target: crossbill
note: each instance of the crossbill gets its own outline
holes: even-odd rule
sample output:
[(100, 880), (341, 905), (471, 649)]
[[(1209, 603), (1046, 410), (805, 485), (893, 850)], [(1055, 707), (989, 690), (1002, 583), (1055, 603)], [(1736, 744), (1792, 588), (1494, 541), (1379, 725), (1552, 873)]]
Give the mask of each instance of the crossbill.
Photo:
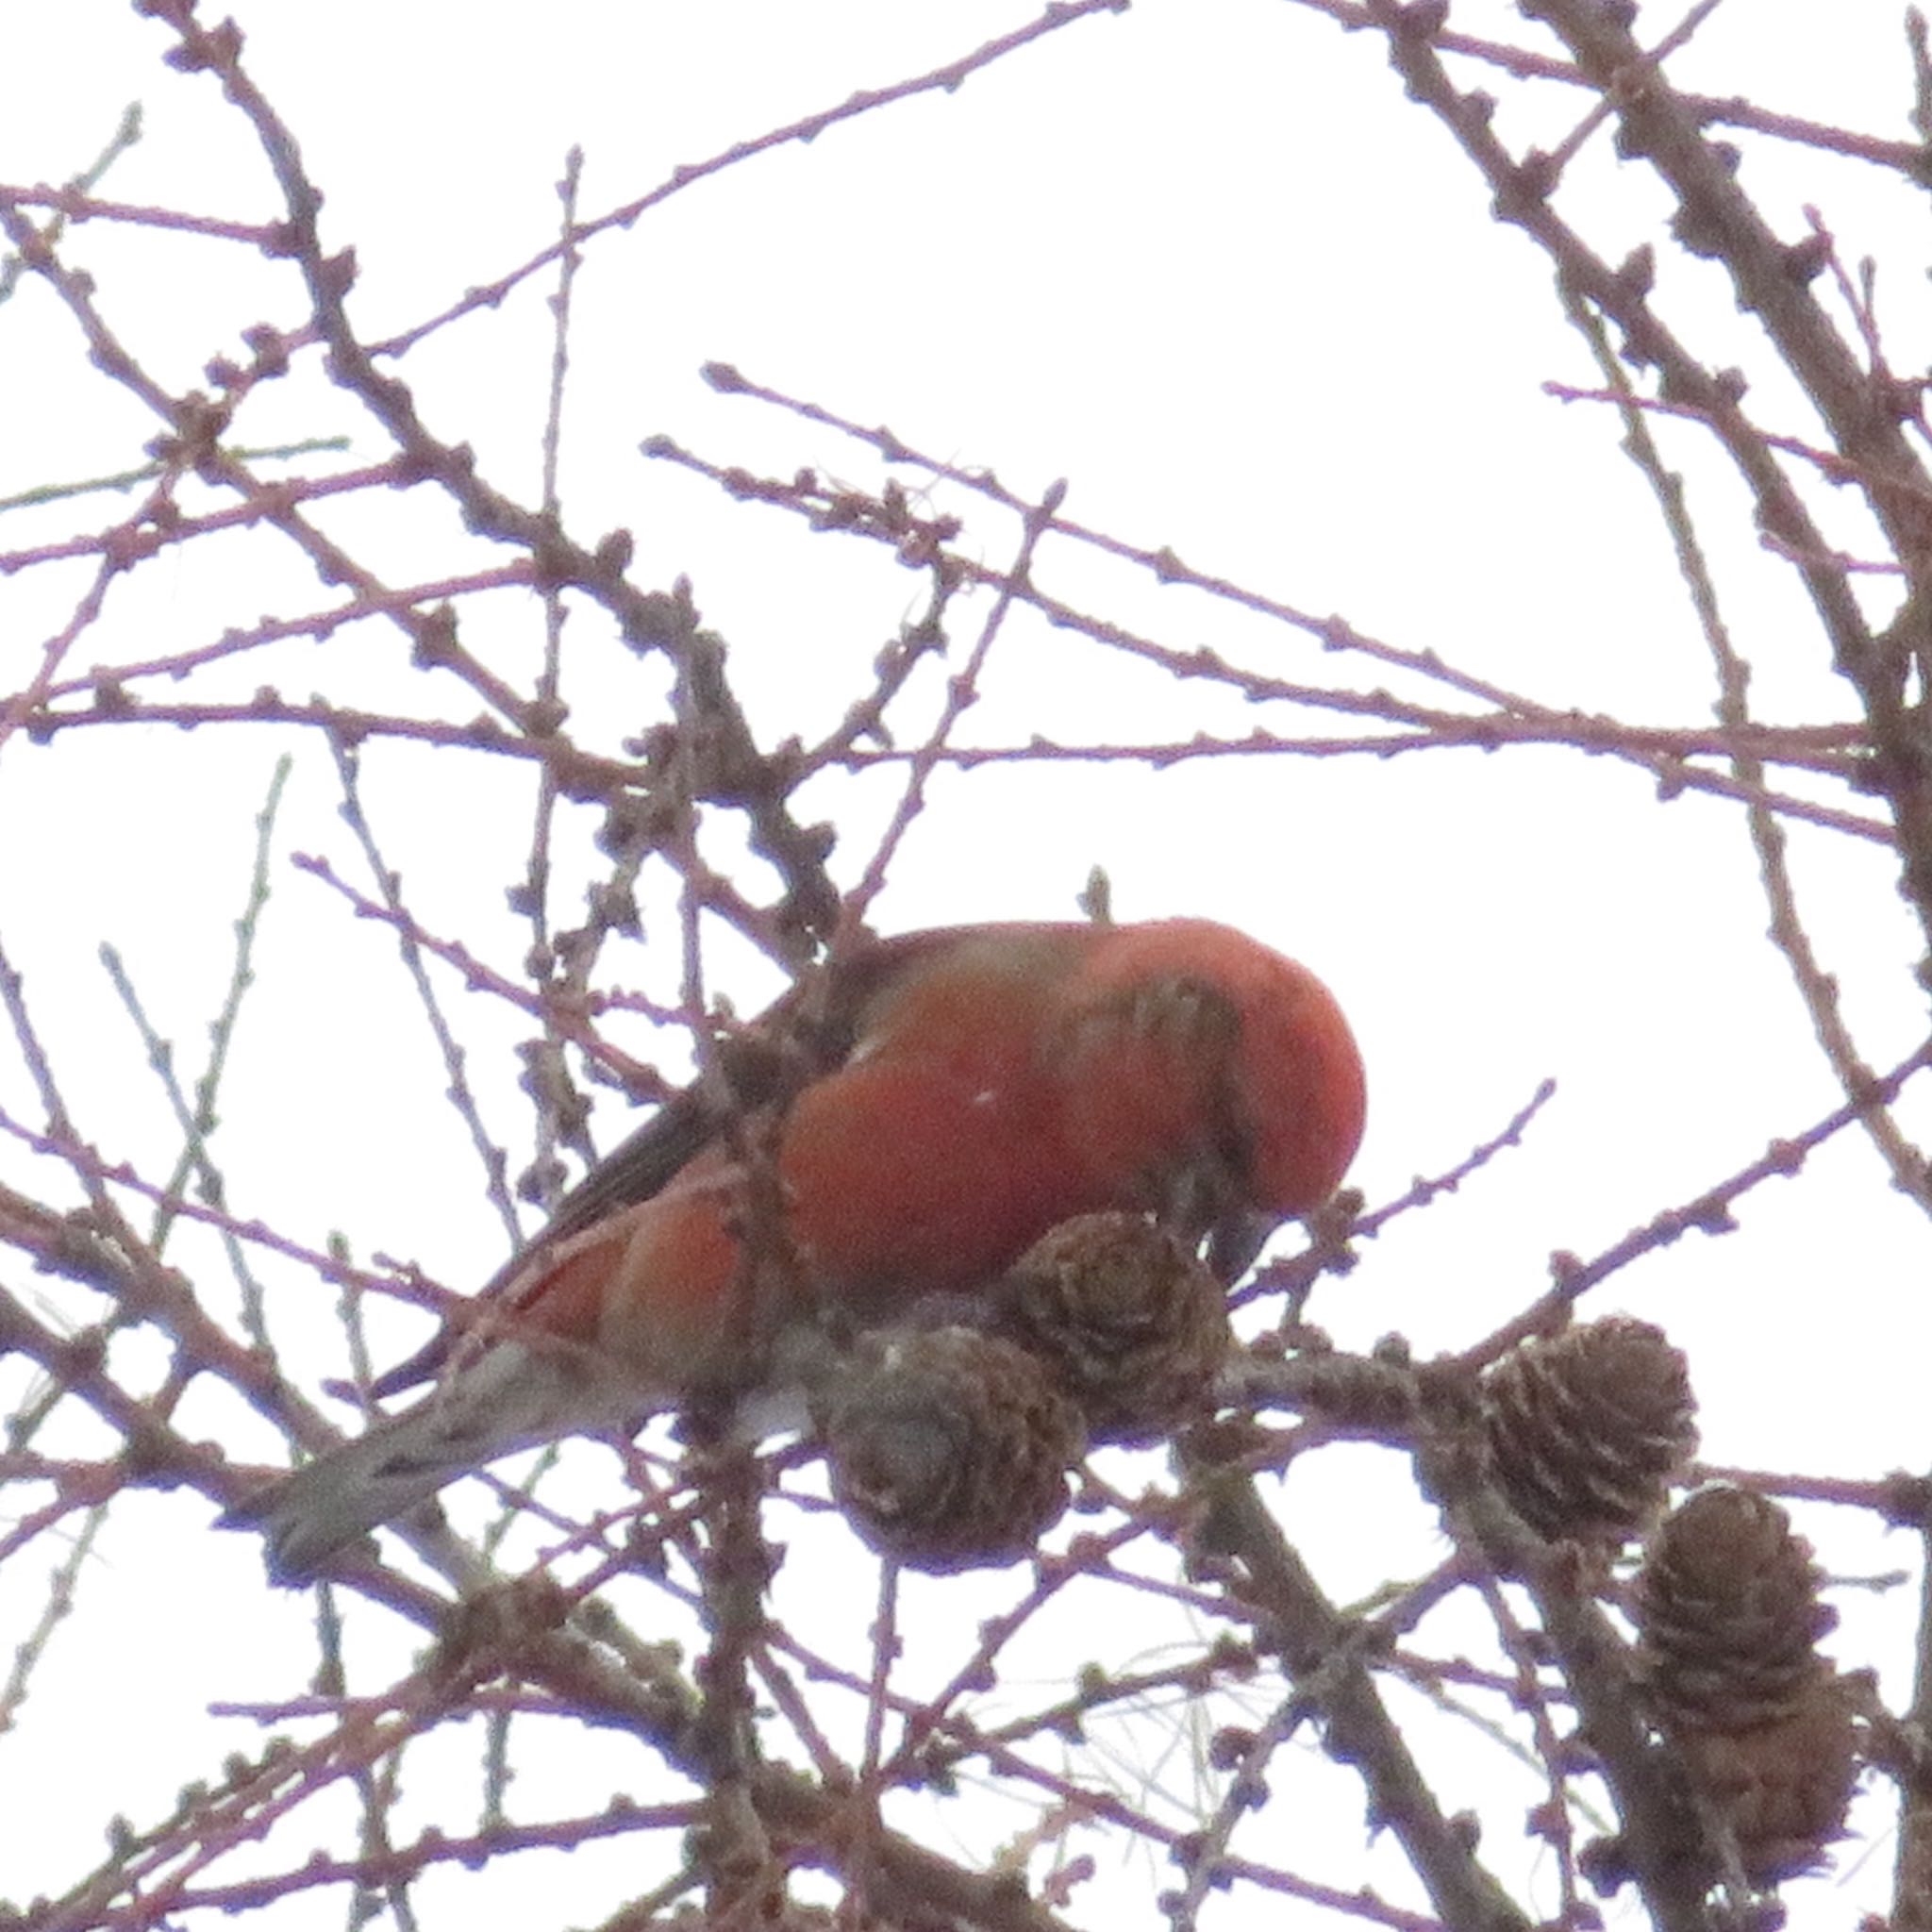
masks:
[(281, 1580), (302, 1581), (347, 1543), (493, 1458), (573, 1433), (632, 1428), (653, 1409), (747, 1405), (805, 1379), (827, 1332), (880, 1326), (928, 1302), (981, 1297), (1039, 1237), (1074, 1216), (1109, 1209), (1150, 1212), (1239, 1273), (1269, 1225), (1319, 1206), (1339, 1185), (1363, 1131), (1365, 1089), (1358, 1051), (1336, 1002), (1309, 971), (1232, 929), (1200, 920), (1118, 925), (1013, 924), (913, 933), (859, 946), (772, 1009), (729, 1099), (705, 1082), (673, 1100), (566, 1195), (550, 1224), (434, 1342), (375, 1383), (381, 1396), (435, 1377), (429, 1394), (242, 1504), (227, 1520), (260, 1526)]

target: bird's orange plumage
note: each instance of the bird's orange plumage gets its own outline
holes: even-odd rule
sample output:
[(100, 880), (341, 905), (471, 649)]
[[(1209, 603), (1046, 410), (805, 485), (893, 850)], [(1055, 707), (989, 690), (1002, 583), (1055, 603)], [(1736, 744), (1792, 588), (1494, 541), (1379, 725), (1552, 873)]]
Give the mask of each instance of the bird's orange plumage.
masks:
[[(265, 1526), (281, 1573), (305, 1575), (337, 1548), (462, 1472), (516, 1447), (695, 1398), (751, 1393), (774, 1344), (829, 1309), (860, 1324), (885, 1319), (926, 1297), (989, 1284), (1050, 1227), (1090, 1210), (1147, 1208), (1200, 1232), (1236, 1213), (1278, 1219), (1315, 1208), (1339, 1184), (1362, 1133), (1364, 1091), (1359, 1057), (1339, 1008), (1311, 974), (1230, 928), (1192, 920), (1126, 926), (1017, 925), (965, 928), (879, 942), (834, 971), (814, 1030), (782, 1006), (772, 1024), (806, 1037), (823, 1063), (785, 1106), (774, 1102), (727, 1131), (694, 1100), (675, 1103), (567, 1198), (551, 1228), (491, 1286), (499, 1330), (416, 1358), (384, 1387), (441, 1368), (440, 1386), (421, 1404), (306, 1468), (237, 1513)], [(749, 1146), (771, 1165), (762, 1189), (739, 1156)]]

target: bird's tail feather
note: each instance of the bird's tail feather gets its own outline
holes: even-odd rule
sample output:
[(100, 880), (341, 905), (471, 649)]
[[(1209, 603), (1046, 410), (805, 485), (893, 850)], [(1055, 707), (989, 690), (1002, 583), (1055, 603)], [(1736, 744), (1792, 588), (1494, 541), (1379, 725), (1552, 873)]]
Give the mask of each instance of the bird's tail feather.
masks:
[(378, 1526), (403, 1516), (449, 1482), (499, 1457), (610, 1420), (591, 1398), (582, 1364), (556, 1353), (501, 1341), (410, 1408), (375, 1424), (365, 1434), (336, 1446), (224, 1514), (224, 1526), (256, 1528), (266, 1537), (269, 1569), (279, 1583), (304, 1584), (338, 1552)]

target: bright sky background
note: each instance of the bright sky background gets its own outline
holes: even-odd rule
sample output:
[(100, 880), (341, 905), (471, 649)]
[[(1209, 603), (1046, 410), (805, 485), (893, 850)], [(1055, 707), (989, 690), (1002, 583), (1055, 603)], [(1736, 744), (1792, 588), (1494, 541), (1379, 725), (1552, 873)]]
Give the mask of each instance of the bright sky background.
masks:
[[(829, 725), (924, 589), (870, 548), (816, 536), (637, 451), (648, 435), (782, 477), (802, 462), (874, 488), (867, 451), (701, 382), (709, 358), (1033, 494), (1064, 476), (1071, 517), (1554, 704), (1669, 725), (1709, 719), (1713, 679), (1660, 529), (1607, 411), (1551, 401), (1542, 382), (1595, 380), (1528, 242), (1489, 222), (1482, 184), (1386, 69), (1378, 42), (1277, 0), (1141, 0), (1128, 14), (1087, 19), (972, 78), (752, 159), (589, 244), (577, 290), (562, 500), (578, 535), (633, 530), (640, 585), (687, 575), (768, 739)], [(1659, 803), (1641, 772), (1566, 752), (1434, 752), (1404, 758), (991, 768), (941, 779), (875, 911), (879, 926), (1069, 915), (1091, 866), (1107, 868), (1121, 916), (1219, 916), (1307, 960), (1339, 991), (1369, 1061), (1373, 1123), (1354, 1178), (1377, 1204), (1497, 1132), (1546, 1074), (1560, 1088), (1528, 1141), (1454, 1198), (1398, 1223), (1311, 1311), (1347, 1347), (1400, 1329), (1422, 1354), (1469, 1345), (1538, 1293), (1552, 1249), (1590, 1255), (1831, 1110), (1839, 1098), (1777, 957), (1738, 807), (1696, 793)], [(733, 143), (954, 58), (1031, 17), (1025, 5), (722, 0), (692, 6), (238, 0), (251, 66), (325, 191), (325, 234), (357, 249), (356, 323), (371, 337), (412, 326), (548, 245), (566, 149), (584, 148), (583, 211), (621, 205)], [(95, 950), (111, 941), (192, 1071), (223, 985), (260, 799), (280, 749), (298, 752), (280, 845), (357, 863), (319, 740), (97, 731), (0, 757), (0, 927), (92, 1141), (164, 1173), (173, 1129)], [(334, 1230), (460, 1287), (489, 1274), (504, 1241), (385, 936), (282, 858), (217, 1145), (234, 1208), (317, 1246)], [(1850, 1135), (1744, 1203), (1740, 1232), (1647, 1258), (1590, 1305), (1656, 1318), (1690, 1355), (1711, 1461), (1863, 1476), (1926, 1463), (1924, 1229)], [(206, 1704), (293, 1691), (308, 1609), (261, 1591), (254, 1552), (184, 1495), (123, 1507), (0, 1761), (0, 1898), (64, 1883), (92, 1862), (108, 1811), (158, 1817), (186, 1766), (256, 1740)], [(259, 221), (275, 211), (268, 173), (209, 81), (163, 67), (164, 30), (107, 0), (0, 0), (0, 183), (67, 179), (139, 99), (146, 134), (101, 191), (119, 199)], [(364, 758), (369, 802), (419, 918), (515, 974), (525, 937), (502, 901), (527, 847), (527, 800), (475, 758), (375, 747)], [(1876, 0), (1728, 0), (1673, 70), (1687, 84), (1905, 139), (1911, 76), (1894, 8)], [(965, 739), (1127, 740), (1350, 727), (1196, 691), (1030, 622), (999, 641)], [(91, 225), (67, 243), (149, 367), (176, 386), (252, 323), (302, 312), (292, 270), (214, 242)], [(30, 280), (0, 313), (0, 494), (131, 467), (156, 426), (88, 368), (67, 320)], [(492, 481), (533, 502), (551, 338), (543, 275), (402, 363), (434, 430), (469, 441)], [(1925, 1032), (1889, 853), (1792, 826), (1805, 908), (1873, 1065), (1899, 1060)], [(1815, 201), (1851, 258), (1877, 253), (1897, 367), (1926, 366), (1923, 203), (1867, 166), (1743, 139), (1746, 183), (1792, 238)], [(131, 582), (75, 663), (160, 655), (330, 597), (268, 541), (207, 543)], [(1849, 718), (1787, 569), (1756, 550), (1736, 492), (1679, 434), (1763, 716)], [(1376, 685), (1383, 676), (1059, 545), (1040, 566), (1056, 590), (1180, 648), (1209, 641), (1287, 678)], [(1341, 1599), (1430, 1561), (1433, 1532), (1380, 1465), (1352, 1469), (1349, 1507), (1290, 1488), (1289, 1525)], [(356, 499), (322, 520), (402, 581), (470, 566), (479, 553), (441, 511), (398, 496)], [(313, 643), (242, 658), (227, 683), (427, 704), (394, 641), (365, 626), (324, 648), (371, 654), (339, 683)], [(0, 580), (0, 685), (24, 684), (81, 579), (48, 568)], [(527, 1158), (509, 1014), (451, 991), (491, 1130)], [(249, 441), (346, 432), (360, 461), (384, 444), (312, 372), (264, 391)], [(1701, 349), (1780, 392), (1714, 269), (1664, 265)], [(1845, 1591), (1840, 1651), (1903, 1698), (1905, 1598)], [(1581, 165), (1607, 253), (1653, 230), (1659, 205), (1599, 136)], [(891, 776), (821, 782), (808, 808), (841, 825), (841, 877), (857, 877), (896, 790)], [(649, 717), (654, 670), (570, 689), (584, 735), (613, 745)], [(1883, 1899), (1884, 1844), (1867, 1873), (1793, 1890), (1794, 1924), (1839, 1924)], [(527, 680), (541, 639), (536, 601), (508, 593), (467, 633)], [(1807, 1517), (1840, 1569), (1866, 1576), (1912, 1561), (1861, 1521)], [(40, 1612), (39, 1584), (0, 1574), (4, 1646)], [(1455, 25), (1528, 42), (1512, 10), (1457, 0)], [(674, 946), (612, 961), (619, 978), (670, 991)], [(59, 510), (0, 517), (1, 551), (65, 528)], [(1012, 523), (976, 509), (970, 528), (990, 566), (1013, 555)], [(33, 1120), (26, 1083), (0, 1048), (0, 1105)], [(264, 1262), (292, 1324), (313, 1280)], [(1548, 140), (1568, 131), (1583, 99), (1544, 94)], [(275, 1914), (275, 1925), (340, 1923), (340, 1901)], [(0, 1148), (0, 1176), (30, 1186), (40, 1170)], [(1001, 1601), (996, 1578), (932, 1612)], [(743, 1009), (774, 991), (737, 960)]]

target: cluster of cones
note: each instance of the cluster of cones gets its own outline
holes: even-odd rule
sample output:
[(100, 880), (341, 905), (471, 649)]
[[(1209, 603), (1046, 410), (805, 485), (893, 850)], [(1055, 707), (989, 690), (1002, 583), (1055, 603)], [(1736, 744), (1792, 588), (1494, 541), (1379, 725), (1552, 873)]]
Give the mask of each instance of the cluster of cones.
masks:
[[(1480, 1383), (1481, 1424), (1491, 1478), (1525, 1524), (1544, 1540), (1578, 1547), (1602, 1576), (1626, 1542), (1648, 1539), (1628, 1604), (1637, 1630), (1638, 1689), (1649, 1722), (1673, 1746), (1695, 1802), (1754, 1885), (1770, 1886), (1814, 1866), (1841, 1832), (1857, 1770), (1855, 1712), (1845, 1681), (1815, 1647), (1835, 1618), (1819, 1600), (1819, 1570), (1777, 1503), (1745, 1489), (1713, 1484), (1665, 1513), (1698, 1445), (1685, 1357), (1654, 1324), (1615, 1315), (1525, 1341), (1491, 1365)], [(1222, 1286), (1190, 1250), (1142, 1217), (1096, 1213), (1063, 1224), (1027, 1252), (972, 1325), (933, 1325), (865, 1336), (815, 1398), (814, 1416), (841, 1508), (873, 1548), (914, 1568), (946, 1573), (1028, 1555), (1068, 1504), (1070, 1472), (1094, 1443), (1151, 1443), (1206, 1409), (1232, 1345)]]
[(996, 1287), (971, 1324), (889, 1330), (863, 1337), (813, 1400), (814, 1423), (826, 1452), (835, 1498), (858, 1532), (876, 1551), (915, 1568), (942, 1572), (1009, 1562), (1029, 1553), (1068, 1505), (1070, 1474), (1092, 1444), (1148, 1444), (1203, 1410), (1232, 1344), (1223, 1286), (1191, 1250), (1152, 1222), (1132, 1214), (1096, 1213), (1067, 1222), (1037, 1242)]
[(1493, 1364), (1483, 1378), (1483, 1419), (1494, 1480), (1527, 1524), (1547, 1540), (1572, 1542), (1607, 1557), (1632, 1538), (1648, 1537), (1629, 1605), (1637, 1631), (1638, 1687), (1650, 1719), (1674, 1749), (1696, 1804), (1734, 1846), (1745, 1878), (1766, 1888), (1818, 1865), (1828, 1843), (1840, 1837), (1857, 1771), (1855, 1713), (1847, 1683), (1815, 1646), (1837, 1619), (1819, 1598), (1820, 1572), (1777, 1503), (1746, 1489), (1720, 1484), (1699, 1490), (1666, 1516), (1669, 1488), (1687, 1469), (1697, 1441), (1685, 1360), (1656, 1326), (1613, 1316), (1524, 1343)]

